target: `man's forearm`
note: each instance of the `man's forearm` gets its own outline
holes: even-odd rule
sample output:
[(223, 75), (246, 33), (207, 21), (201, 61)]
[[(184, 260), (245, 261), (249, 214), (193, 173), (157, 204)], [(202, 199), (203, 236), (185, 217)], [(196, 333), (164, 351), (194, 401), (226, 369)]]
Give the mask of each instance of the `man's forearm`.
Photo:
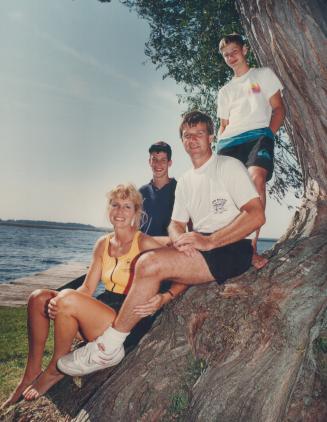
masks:
[(278, 109), (273, 110), (273, 112), (269, 126), (273, 133), (275, 134), (281, 126), (284, 120), (285, 115), (285, 111), (283, 107), (276, 108)]
[(242, 211), (240, 215), (227, 226), (215, 232), (209, 236), (210, 248), (211, 249), (224, 246), (238, 241), (247, 237), (251, 233), (260, 228), (265, 222), (264, 212), (252, 212)]
[(218, 131), (219, 134), (221, 135), (224, 131), (229, 123), (229, 120), (227, 119), (220, 119), (220, 125)]
[(186, 224), (180, 222), (172, 221), (171, 222), (168, 227), (168, 234), (172, 242), (176, 241), (181, 234), (185, 233), (186, 229)]

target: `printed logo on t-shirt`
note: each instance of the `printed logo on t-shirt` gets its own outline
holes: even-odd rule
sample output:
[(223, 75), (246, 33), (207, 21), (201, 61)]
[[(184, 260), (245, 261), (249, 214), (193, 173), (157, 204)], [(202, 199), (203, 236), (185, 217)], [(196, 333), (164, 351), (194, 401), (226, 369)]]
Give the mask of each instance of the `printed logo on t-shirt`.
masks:
[(212, 203), (213, 209), (215, 214), (219, 213), (220, 214), (226, 211), (225, 207), (224, 206), (227, 201), (226, 199), (222, 198), (218, 198), (212, 201)]
[(249, 93), (251, 93), (251, 92), (255, 94), (258, 93), (262, 92), (261, 91), (261, 89), (259, 83), (251, 83)]

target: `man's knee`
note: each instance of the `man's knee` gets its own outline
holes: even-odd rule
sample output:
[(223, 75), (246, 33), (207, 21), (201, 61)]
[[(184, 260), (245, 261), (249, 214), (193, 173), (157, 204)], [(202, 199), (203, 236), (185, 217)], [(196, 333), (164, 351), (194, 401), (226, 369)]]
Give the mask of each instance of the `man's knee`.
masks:
[(139, 280), (143, 280), (147, 278), (153, 277), (160, 278), (160, 279), (164, 278), (164, 274), (165, 268), (163, 264), (163, 260), (160, 258), (160, 254), (155, 251), (151, 251), (142, 255), (138, 260), (135, 269), (136, 278)]

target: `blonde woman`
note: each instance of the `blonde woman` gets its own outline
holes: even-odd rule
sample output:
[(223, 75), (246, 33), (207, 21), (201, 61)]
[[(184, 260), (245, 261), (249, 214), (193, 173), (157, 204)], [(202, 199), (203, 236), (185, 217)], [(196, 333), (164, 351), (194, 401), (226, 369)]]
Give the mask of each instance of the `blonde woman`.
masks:
[[(64, 375), (58, 371), (56, 365), (59, 358), (70, 351), (74, 339), (79, 332), (86, 341), (91, 341), (101, 335), (107, 327), (111, 325), (133, 281), (133, 269), (138, 256), (145, 251), (159, 248), (167, 244), (169, 238), (153, 238), (140, 232), (139, 230), (142, 213), (142, 196), (132, 184), (120, 184), (107, 194), (109, 219), (113, 227), (113, 232), (100, 238), (95, 244), (92, 261), (84, 283), (76, 290), (67, 289), (60, 292), (49, 290), (37, 290), (30, 296), (28, 304), (28, 333), (29, 349), (28, 358), (24, 374), (19, 384), (3, 406), (13, 404), (23, 395), (26, 400), (32, 400), (37, 398), (59, 381)], [(137, 309), (137, 313), (143, 317), (151, 315), (187, 288), (183, 285), (174, 283), (166, 293), (160, 293), (151, 298), (147, 303)], [(42, 372), (41, 366), (45, 345), (49, 330), (50, 319), (54, 319), (54, 326), (55, 344), (53, 356), (47, 368)], [(101, 279), (107, 290), (96, 299), (92, 297)]]

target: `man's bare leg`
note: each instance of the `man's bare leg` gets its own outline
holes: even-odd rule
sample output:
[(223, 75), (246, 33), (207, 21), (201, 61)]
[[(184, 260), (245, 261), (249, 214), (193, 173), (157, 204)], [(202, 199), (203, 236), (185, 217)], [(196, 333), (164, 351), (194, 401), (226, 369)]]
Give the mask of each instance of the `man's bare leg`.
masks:
[(147, 252), (140, 257), (136, 264), (134, 281), (131, 289), (113, 325), (108, 327), (99, 338), (77, 350), (62, 357), (58, 362), (58, 366), (63, 372), (72, 376), (77, 375), (83, 375), (112, 366), (116, 365), (124, 358), (124, 341), (130, 331), (141, 318), (134, 312), (134, 308), (145, 303), (158, 292), (161, 281), (167, 279), (188, 285), (203, 284), (214, 280), (202, 255), (196, 250), (192, 256), (188, 256), (172, 247), (167, 247)]
[(65, 290), (59, 294), (57, 304), (58, 308), (58, 312), (54, 321), (55, 325), (55, 342), (54, 353), (48, 366), (44, 372), (38, 377), (30, 388), (24, 391), (24, 396), (26, 400), (33, 400), (37, 398), (58, 382), (64, 375), (58, 371), (56, 365), (59, 358), (70, 351), (73, 340), (79, 328), (87, 340), (92, 341), (101, 334), (114, 319), (116, 315), (114, 311), (104, 304), (91, 297), (73, 290)]
[[(267, 170), (261, 167), (256, 166), (252, 166), (248, 168), (248, 170), (250, 175), (258, 193), (264, 209), (265, 209), (266, 205), (266, 180), (268, 172)], [(264, 267), (268, 263), (268, 259), (262, 256), (257, 253), (257, 244), (259, 236), (260, 230), (257, 230), (255, 237), (252, 241), (253, 251), (254, 251), (252, 260), (252, 264), (255, 268), (260, 269)]]
[(113, 325), (115, 329), (121, 332), (129, 332), (140, 319), (133, 311), (136, 306), (144, 303), (158, 292), (162, 280), (169, 279), (184, 284), (193, 285), (206, 283), (214, 280), (203, 257), (197, 250), (192, 257), (187, 256), (183, 253), (179, 252), (174, 248), (162, 248), (147, 253), (141, 256), (136, 266), (135, 277), (132, 287)]
[(42, 368), (42, 359), (49, 330), (50, 320), (47, 314), (47, 305), (50, 299), (59, 293), (51, 290), (36, 290), (29, 296), (27, 311), (27, 320), (28, 342), (29, 347), (28, 354), (28, 358), (23, 376), (16, 388), (7, 400), (3, 404), (1, 407), (5, 407), (17, 402), (26, 388), (31, 385), (41, 372)]

